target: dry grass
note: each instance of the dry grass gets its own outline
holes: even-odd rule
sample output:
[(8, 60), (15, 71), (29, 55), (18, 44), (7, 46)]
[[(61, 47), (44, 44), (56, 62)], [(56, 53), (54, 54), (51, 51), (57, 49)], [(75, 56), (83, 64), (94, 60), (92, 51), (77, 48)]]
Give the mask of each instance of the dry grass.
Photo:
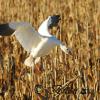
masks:
[[(60, 14), (62, 19), (60, 25), (61, 25), (60, 34), (54, 32), (58, 39), (59, 39), (67, 45), (73, 49), (73, 55), (72, 57), (64, 54), (57, 46), (48, 56), (42, 58), (41, 64), (45, 67), (45, 71), (40, 75), (40, 74), (32, 78), (30, 72), (30, 68), (27, 67), (23, 65), (23, 62), (27, 55), (25, 51), (23, 50), (21, 46), (15, 38), (14, 36), (12, 37), (6, 37), (0, 38), (0, 100), (4, 99), (7, 100), (31, 100), (31, 93), (32, 85), (33, 83), (33, 88), (37, 83), (37, 78), (40, 82), (40, 83), (43, 87), (43, 95), (48, 95), (46, 99), (47, 100), (99, 100), (100, 96), (100, 1), (98, 0), (0, 0), (0, 23), (8, 22), (13, 21), (27, 21), (33, 24), (33, 26), (37, 29), (41, 22), (50, 15), (56, 14)], [(41, 100), (39, 94), (34, 93), (34, 89), (32, 95), (33, 100)]]

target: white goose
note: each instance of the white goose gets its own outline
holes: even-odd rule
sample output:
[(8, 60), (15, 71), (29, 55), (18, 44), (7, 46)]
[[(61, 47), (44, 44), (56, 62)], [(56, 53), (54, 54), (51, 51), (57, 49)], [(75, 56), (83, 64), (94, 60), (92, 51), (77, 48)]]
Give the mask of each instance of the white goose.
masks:
[(68, 48), (57, 39), (57, 38), (50, 34), (49, 29), (50, 29), (55, 26), (58, 26), (58, 23), (60, 19), (60, 16), (58, 15), (52, 15), (54, 16), (49, 16), (40, 26), (37, 33), (37, 31), (35, 31), (35, 30), (32, 26), (32, 25), (26, 22), (13, 22), (5, 24), (0, 24), (0, 36), (8, 36), (13, 34), (15, 35), (17, 39), (25, 50), (30, 53), (29, 57), (25, 60), (24, 64), (27, 66), (28, 66), (32, 67), (35, 61), (36, 64), (38, 62), (40, 57), (47, 55), (55, 46), (60, 46), (61, 50), (65, 52), (67, 54), (69, 54), (71, 52), (69, 48)]

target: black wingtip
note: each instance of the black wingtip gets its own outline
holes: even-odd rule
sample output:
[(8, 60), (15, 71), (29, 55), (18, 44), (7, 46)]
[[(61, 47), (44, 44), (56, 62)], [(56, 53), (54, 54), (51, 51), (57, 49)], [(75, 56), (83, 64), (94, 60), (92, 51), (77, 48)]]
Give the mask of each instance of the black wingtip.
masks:
[(9, 36), (13, 34), (15, 30), (10, 27), (9, 24), (10, 23), (5, 23), (7, 24), (0, 24), (0, 36)]
[(56, 19), (61, 20), (61, 19), (60, 15), (54, 15), (50, 17), (55, 17)]
[(54, 15), (50, 16), (50, 17), (48, 21), (48, 28), (51, 28), (57, 26), (59, 22), (61, 19), (60, 15)]

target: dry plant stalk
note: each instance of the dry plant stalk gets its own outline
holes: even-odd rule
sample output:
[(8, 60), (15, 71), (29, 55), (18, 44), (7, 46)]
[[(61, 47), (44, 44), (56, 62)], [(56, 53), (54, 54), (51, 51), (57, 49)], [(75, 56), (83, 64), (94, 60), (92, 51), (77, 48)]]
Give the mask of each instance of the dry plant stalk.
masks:
[[(31, 92), (32, 86), (33, 84), (33, 86), (37, 84), (37, 79), (39, 80), (39, 84), (40, 84), (52, 94), (48, 95), (48, 100), (99, 100), (100, 96), (100, 0), (51, 0), (0, 0), (0, 23), (3, 23), (13, 21), (26, 21), (32, 23), (32, 24), (36, 29), (37, 30), (41, 22), (50, 15), (56, 14), (60, 14), (61, 18), (60, 26), (61, 26), (60, 30), (58, 31), (53, 30), (54, 35), (68, 46), (72, 48), (73, 52), (73, 56), (72, 57), (64, 54), (57, 46), (48, 56), (41, 58), (41, 63), (45, 70), (42, 74), (40, 73), (37, 77), (35, 74), (35, 78), (32, 78), (30, 72), (31, 69), (27, 67), (23, 64), (24, 60), (28, 54), (26, 52), (21, 46), (15, 38), (14, 36), (12, 37), (0, 37), (0, 100), (30, 100), (33, 96), (33, 100), (37, 100), (39, 99), (33, 88), (33, 92), (31, 97)], [(70, 93), (60, 93), (59, 96), (55, 97), (52, 93), (53, 91), (53, 87), (58, 85), (62, 86), (67, 82), (74, 78), (76, 75), (80, 76), (71, 86), (72, 90), (74, 88), (74, 92)], [(60, 33), (62, 34), (57, 34)]]

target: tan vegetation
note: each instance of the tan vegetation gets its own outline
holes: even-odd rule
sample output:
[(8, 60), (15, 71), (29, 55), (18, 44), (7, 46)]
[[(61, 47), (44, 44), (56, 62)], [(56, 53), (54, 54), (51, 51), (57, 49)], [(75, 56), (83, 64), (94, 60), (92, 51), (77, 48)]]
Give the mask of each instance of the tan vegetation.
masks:
[[(12, 21), (26, 21), (32, 23), (33, 26), (37, 29), (42, 21), (50, 15), (56, 14), (60, 14), (61, 16), (60, 29), (60, 35), (58, 31), (53, 31), (53, 34), (64, 43), (68, 46), (72, 48), (73, 52), (73, 56), (70, 56), (65, 54), (57, 47), (47, 56), (42, 58), (41, 61), (41, 65), (45, 67), (45, 71), (41, 74), (42, 73), (38, 73), (38, 75), (31, 76), (30, 68), (25, 66), (23, 63), (25, 59), (28, 54), (23, 49), (19, 43), (15, 38), (14, 36), (12, 37), (4, 37), (0, 38), (0, 100), (31, 100), (31, 93), (32, 95), (33, 100), (42, 100), (39, 94), (36, 94), (34, 91), (35, 91), (33, 87), (36, 85), (37, 79), (38, 79), (40, 83), (38, 83), (42, 86), (39, 91), (44, 93), (42, 93), (43, 96), (47, 96), (47, 100), (99, 100), (100, 98), (100, 0), (0, 0), (0, 23), (4, 23)], [(33, 88), (33, 92), (32, 93), (32, 88)]]

